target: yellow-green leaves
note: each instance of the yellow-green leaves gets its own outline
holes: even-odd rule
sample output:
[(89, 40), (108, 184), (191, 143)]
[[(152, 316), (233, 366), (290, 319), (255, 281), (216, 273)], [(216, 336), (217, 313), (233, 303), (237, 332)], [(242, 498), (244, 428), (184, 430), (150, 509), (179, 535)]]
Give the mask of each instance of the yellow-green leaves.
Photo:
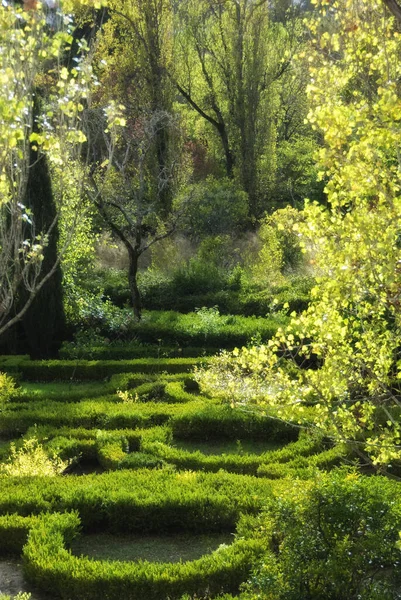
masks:
[(256, 403), (263, 409), (275, 410), (282, 418), (299, 421), (299, 407), (305, 406), (310, 423), (335, 440), (349, 443), (380, 469), (401, 460), (400, 391), (397, 379), (401, 378), (400, 342), (401, 336), (401, 94), (398, 83), (401, 79), (401, 39), (390, 16), (385, 14), (383, 3), (376, 0), (341, 0), (329, 3), (325, 0), (315, 0), (316, 10), (308, 23), (311, 34), (309, 53), (310, 82), (308, 89), (310, 108), (308, 119), (324, 140), (318, 159), (321, 178), (327, 178), (326, 191), (329, 208), (306, 202), (303, 218), (295, 225), (304, 248), (312, 255), (317, 280), (309, 310), (292, 318), (290, 325), (265, 347), (237, 350), (235, 355), (223, 354), (212, 362), (210, 374), (199, 379), (211, 394), (217, 389), (223, 397), (228, 389), (231, 403)]

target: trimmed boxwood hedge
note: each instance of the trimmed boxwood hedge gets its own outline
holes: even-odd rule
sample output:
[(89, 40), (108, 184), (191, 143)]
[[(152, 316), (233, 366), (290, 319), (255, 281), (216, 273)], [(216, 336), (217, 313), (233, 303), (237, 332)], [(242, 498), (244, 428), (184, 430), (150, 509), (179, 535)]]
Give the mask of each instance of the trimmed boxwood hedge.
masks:
[(265, 439), (271, 441), (293, 441), (299, 438), (299, 428), (269, 417), (255, 413), (248, 413), (239, 409), (234, 409), (225, 404), (193, 402), (185, 404), (182, 410), (177, 409), (170, 422), (174, 438), (180, 439), (198, 439), (202, 440), (213, 439)]
[[(323, 440), (304, 435), (301, 439), (280, 450), (266, 452), (259, 455), (251, 454), (238, 454), (206, 455), (199, 451), (192, 452), (173, 447), (160, 441), (148, 441), (144, 440), (141, 444), (141, 450), (181, 469), (205, 470), (211, 472), (216, 472), (223, 469), (229, 472), (263, 476), (269, 477), (269, 465), (272, 465), (274, 473), (281, 472), (284, 478), (287, 465), (296, 466), (304, 466), (310, 464), (311, 467), (320, 467), (327, 463), (331, 465), (341, 457), (345, 456), (345, 450), (332, 449), (324, 450)], [(120, 464), (122, 468), (129, 459), (128, 455)]]
[(80, 380), (103, 380), (117, 373), (147, 373), (160, 374), (164, 372), (171, 373), (181, 373), (191, 371), (197, 365), (204, 363), (206, 359), (202, 358), (182, 358), (160, 359), (155, 358), (124, 360), (45, 360), (41, 361), (29, 360), (20, 357), (10, 358), (1, 363), (1, 370), (10, 374), (18, 374), (26, 381), (54, 381), (59, 380), (63, 381)]
[(65, 536), (79, 529), (79, 520), (76, 514), (44, 516), (33, 522), (23, 553), (24, 559), (24, 570), (28, 579), (43, 590), (59, 596), (65, 599), (78, 598), (82, 600), (145, 600), (179, 599), (185, 592), (203, 597), (205, 593), (214, 595), (222, 592), (236, 592), (241, 584), (249, 575), (253, 565), (264, 549), (264, 544), (259, 540), (238, 540), (196, 560), (183, 563), (152, 563), (147, 561), (127, 562), (96, 560), (72, 555), (66, 548)]
[[(130, 403), (116, 402), (114, 396), (64, 404), (61, 411), (59, 402), (10, 403), (2, 415), (0, 422), (0, 435), (11, 438), (24, 433), (37, 423), (54, 427), (77, 427), (101, 429), (131, 429), (135, 427), (151, 427), (168, 423), (171, 427), (174, 436), (178, 439), (200, 439), (204, 440), (220, 438), (233, 440), (256, 438), (269, 440), (292, 441), (298, 439), (299, 429), (275, 419), (256, 414), (248, 413), (213, 400), (197, 397), (191, 402), (134, 402)], [(182, 401), (191, 397), (178, 387), (174, 392), (177, 396), (180, 392), (184, 397)]]
[(218, 473), (172, 472), (167, 469), (151, 470), (143, 469), (136, 471), (123, 470), (77, 477), (12, 477), (0, 476), (0, 515), (15, 513), (24, 516), (38, 515), (43, 512), (59, 512), (76, 510), (82, 519), (83, 527), (88, 531), (143, 532), (208, 531), (213, 532), (232, 531), (242, 512), (258, 513), (272, 491), (272, 483), (267, 479), (231, 474), (222, 471)]
[[(96, 360), (125, 360), (149, 358), (195, 358), (205, 355), (212, 355), (218, 353), (221, 348), (219, 346), (213, 347), (209, 345), (195, 346), (161, 346), (157, 344), (143, 344), (136, 342), (127, 342), (100, 346), (91, 346), (89, 350), (91, 359)], [(65, 360), (76, 360), (79, 351), (71, 344), (66, 344), (59, 350), (59, 358)], [(82, 356), (81, 352), (78, 356)]]

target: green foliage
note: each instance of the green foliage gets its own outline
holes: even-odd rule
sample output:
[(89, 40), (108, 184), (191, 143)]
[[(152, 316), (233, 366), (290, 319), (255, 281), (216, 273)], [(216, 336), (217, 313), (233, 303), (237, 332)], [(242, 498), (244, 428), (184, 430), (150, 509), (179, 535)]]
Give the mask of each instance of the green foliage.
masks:
[(76, 557), (66, 550), (64, 537), (66, 528), (78, 527), (75, 515), (66, 514), (43, 517), (34, 524), (24, 550), (25, 570), (29, 579), (47, 591), (55, 592), (64, 598), (77, 597), (87, 600), (94, 600), (99, 597), (99, 591), (108, 598), (117, 600), (123, 591), (125, 598), (133, 600), (139, 597), (145, 597), (151, 600), (163, 600), (167, 593), (170, 598), (179, 598), (185, 592), (200, 594), (208, 592), (215, 593), (226, 590), (236, 591), (241, 581), (249, 572), (252, 561), (261, 553), (261, 542), (239, 540), (229, 546), (220, 548), (210, 555), (206, 555), (195, 561), (171, 564), (150, 563), (146, 561), (128, 562), (92, 560), (84, 557)]
[(283, 285), (285, 282), (284, 273), (299, 268), (302, 261), (302, 255), (299, 237), (293, 229), (294, 225), (302, 221), (302, 213), (291, 207), (285, 207), (287, 208), (278, 210), (271, 215), (262, 220), (258, 235), (261, 245), (261, 247), (255, 262), (251, 266), (251, 270), (254, 277), (259, 283), (263, 282), (266, 286)]
[[(279, 141), (277, 149), (277, 169), (273, 189), (274, 199), (276, 206), (282, 206), (288, 204), (302, 208), (305, 198), (312, 198), (319, 201), (323, 201), (323, 193), (324, 183), (318, 180), (318, 168), (316, 164), (315, 156), (319, 149), (317, 141), (311, 136), (295, 134), (290, 139)], [(303, 112), (306, 117), (307, 108)]]
[(210, 177), (205, 180), (192, 186), (186, 190), (182, 197), (177, 199), (178, 208), (183, 203), (184, 216), (180, 222), (182, 228), (191, 238), (199, 240), (208, 236), (217, 236), (223, 234), (231, 234), (242, 227), (247, 217), (248, 209), (248, 203), (247, 194), (241, 190), (229, 179), (215, 179)]
[(33, 437), (29, 439), (25, 439), (21, 448), (17, 449), (15, 444), (11, 444), (10, 455), (9, 459), (4, 463), (0, 464), (0, 473), (6, 475), (15, 477), (28, 476), (43, 476), (54, 477), (64, 472), (69, 463), (64, 461), (57, 456), (49, 456), (37, 439)]
[(0, 594), (0, 600), (30, 600), (31, 598), (31, 594), (26, 592), (19, 592), (17, 595), (12, 597), (8, 595)]
[(401, 459), (401, 427), (399, 418), (400, 336), (399, 302), (401, 249), (399, 241), (400, 203), (399, 163), (396, 148), (400, 125), (397, 111), (400, 104), (399, 91), (395, 83), (400, 75), (400, 37), (392, 18), (383, 18), (383, 3), (362, 1), (357, 7), (349, 0), (338, 4), (335, 21), (328, 18), (327, 3), (319, 0), (309, 24), (313, 41), (308, 58), (310, 63), (311, 79), (308, 91), (311, 104), (309, 120), (323, 136), (325, 145), (319, 153), (320, 177), (327, 178), (328, 209), (311, 202), (306, 205), (304, 219), (296, 225), (305, 250), (313, 250), (317, 281), (308, 310), (298, 316), (294, 314), (290, 324), (265, 346), (237, 352), (227, 360), (225, 376), (223, 364), (216, 361), (209, 388), (229, 382), (231, 398), (237, 380), (237, 401), (277, 407), (281, 418), (290, 419), (306, 404), (315, 407), (310, 416), (316, 427), (340, 443), (348, 442), (376, 468), (385, 469)]
[(11, 377), (5, 373), (0, 372), (0, 409), (5, 406), (6, 403), (12, 399), (15, 394), (16, 390), (16, 384), (12, 377)]
[(395, 544), (401, 524), (401, 510), (398, 498), (397, 484), (378, 478), (363, 478), (353, 473), (346, 475), (339, 470), (331, 475), (322, 475), (315, 483), (295, 482), (291, 491), (269, 503), (269, 509), (259, 518), (258, 531), (251, 534), (270, 538), (270, 551), (252, 577), (243, 597), (249, 599), (263, 598), (275, 600), (298, 600), (302, 598), (335, 600), (343, 596), (345, 589), (347, 598), (361, 598), (368, 600), (392, 600), (399, 597), (399, 567), (401, 556)]

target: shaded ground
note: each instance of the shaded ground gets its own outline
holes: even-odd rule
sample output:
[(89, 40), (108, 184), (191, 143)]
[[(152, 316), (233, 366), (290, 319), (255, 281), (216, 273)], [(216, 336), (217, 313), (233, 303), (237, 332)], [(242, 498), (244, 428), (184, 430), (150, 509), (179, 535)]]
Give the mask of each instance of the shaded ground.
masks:
[(100, 534), (84, 535), (74, 542), (72, 552), (77, 556), (83, 555), (100, 560), (104, 559), (124, 561), (146, 560), (154, 562), (174, 562), (194, 560), (217, 549), (219, 545), (232, 543), (234, 538), (231, 534), (206, 534), (202, 535), (176, 534), (172, 536), (160, 536), (156, 535), (142, 536), (118, 536), (107, 534)]
[(20, 592), (31, 592), (31, 600), (50, 600), (48, 596), (45, 595), (33, 590), (32, 586), (26, 582), (23, 576), (21, 562), (17, 560), (6, 559), (4, 560), (0, 560), (0, 593), (10, 595), (12, 598)]

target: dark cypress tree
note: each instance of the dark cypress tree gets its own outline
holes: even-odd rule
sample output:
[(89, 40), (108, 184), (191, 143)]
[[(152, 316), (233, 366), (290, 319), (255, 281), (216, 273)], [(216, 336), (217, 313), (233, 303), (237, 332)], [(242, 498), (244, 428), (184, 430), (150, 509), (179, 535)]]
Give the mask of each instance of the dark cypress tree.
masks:
[[(56, 271), (39, 292), (22, 321), (22, 338), (27, 347), (25, 349), (33, 358), (45, 358), (55, 355), (64, 336), (66, 327), (63, 303), (62, 276), (61, 268), (59, 266)], [(56, 209), (47, 159), (45, 155), (39, 155), (37, 150), (31, 147), (30, 152), (30, 166), (28, 178), (26, 201), (26, 206), (31, 209), (34, 217), (36, 233), (48, 231), (56, 216)], [(56, 223), (49, 236), (48, 243), (45, 249), (42, 267), (42, 274), (46, 274), (52, 267), (57, 259), (59, 231)], [(39, 113), (40, 98), (36, 97), (34, 103), (34, 122), (33, 131), (38, 130), (37, 117)], [(21, 291), (22, 297), (25, 291)]]

